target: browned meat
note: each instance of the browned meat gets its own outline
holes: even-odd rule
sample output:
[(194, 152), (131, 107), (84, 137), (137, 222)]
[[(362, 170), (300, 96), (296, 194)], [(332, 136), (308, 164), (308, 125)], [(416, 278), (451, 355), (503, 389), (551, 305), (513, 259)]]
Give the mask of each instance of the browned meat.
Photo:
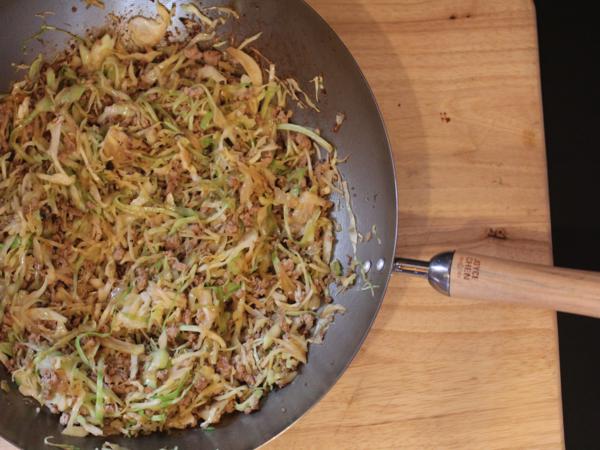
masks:
[(279, 324), (282, 331), (283, 329), (283, 332), (288, 333), (290, 330), (290, 324), (287, 322), (286, 317), (283, 311), (280, 311), (280, 315)]
[(231, 376), (233, 369), (233, 368), (230, 363), (228, 358), (224, 356), (219, 356), (218, 361), (217, 359), (216, 369), (218, 373), (227, 378)]
[(286, 258), (281, 261), (281, 266), (284, 271), (289, 274), (293, 271), (295, 266), (293, 261), (289, 258)]
[(96, 346), (97, 342), (95, 338), (93, 337), (86, 337), (82, 339), (82, 345), (83, 349), (86, 354), (90, 352)]
[(308, 137), (303, 134), (299, 133), (295, 133), (294, 140), (299, 147), (299, 148), (303, 150), (307, 150), (311, 148), (312, 144), (312, 141)]
[(301, 316), (300, 319), (301, 324), (304, 326), (304, 334), (306, 334), (313, 328), (314, 322), (314, 317), (312, 314), (306, 313)]
[(189, 406), (192, 402), (194, 398), (194, 391), (190, 390), (184, 398), (180, 401), (178, 405), (180, 409), (185, 409), (189, 407)]
[(202, 341), (199, 334), (197, 333), (188, 333), (187, 336), (187, 342), (190, 346), (191, 348), (196, 349), (198, 348), (198, 343), (199, 345)]
[(130, 360), (130, 356), (120, 353), (112, 353), (105, 359), (106, 368), (105, 377), (105, 381), (116, 394), (125, 394), (137, 389), (129, 384)]
[(194, 46), (189, 47), (184, 50), (183, 53), (185, 57), (194, 61), (196, 61), (202, 59), (203, 55), (203, 54), (198, 48), (195, 44)]
[(188, 268), (188, 266), (184, 263), (181, 262), (175, 258), (172, 262), (171, 264), (174, 269), (180, 272), (183, 272), (187, 270)]
[(239, 227), (236, 220), (235, 219), (231, 219), (227, 221), (223, 227), (223, 232), (227, 235), (234, 235), (238, 234), (239, 230)]
[(249, 385), (254, 385), (255, 381), (254, 377), (238, 359), (235, 363), (235, 370), (234, 374), (235, 378)]
[(257, 210), (260, 208), (256, 207), (254, 207), (250, 210), (246, 211), (241, 214), (240, 215), (240, 219), (242, 222), (246, 227), (250, 227), (254, 226), (256, 218)]
[(331, 169), (330, 164), (328, 163), (320, 163), (315, 166), (314, 171), (315, 176), (318, 180), (319, 179), (323, 177), (326, 176)]
[(274, 159), (274, 155), (273, 152), (265, 152), (261, 154), (260, 165), (264, 167), (268, 167)]
[(61, 369), (55, 370), (44, 368), (40, 370), (40, 380), (42, 388), (42, 397), (47, 398), (53, 397), (52, 396), (57, 393), (64, 393), (67, 386), (67, 382), (66, 373)]
[(254, 276), (250, 278), (249, 285), (250, 289), (255, 295), (260, 296), (265, 296), (268, 292), (271, 287), (272, 287), (273, 281), (268, 280), (258, 276)]
[(200, 98), (204, 96), (205, 94), (205, 90), (198, 86), (194, 86), (192, 87), (187, 87), (183, 89), (183, 92), (187, 95), (192, 98)]
[(43, 342), (44, 338), (40, 335), (35, 333), (33, 333), (29, 335), (28, 340), (29, 342), (34, 344), (39, 345)]
[(204, 51), (203, 56), (205, 63), (212, 66), (217, 66), (222, 57), (222, 53), (216, 50), (208, 50)]
[(167, 186), (166, 193), (173, 193), (176, 191), (181, 180), (181, 177), (184, 170), (179, 159), (172, 161), (170, 172), (167, 177)]
[(177, 250), (180, 246), (181, 244), (179, 236), (175, 235), (173, 235), (168, 237), (165, 241), (165, 248), (168, 250)]
[(243, 212), (245, 213), (240, 214), (240, 218), (245, 227), (249, 227), (253, 226), (256, 216), (256, 214), (254, 214), (250, 211)]
[(158, 381), (162, 382), (168, 378), (168, 373), (170, 372), (166, 369), (162, 369), (164, 370), (159, 370), (156, 375)]
[(176, 338), (179, 332), (178, 326), (172, 325), (168, 327), (167, 328), (167, 337), (170, 341), (174, 341)]
[(278, 107), (274, 109), (273, 113), (279, 123), (288, 123), (290, 118), (291, 118), (293, 113), (291, 111), (287, 111), (282, 108)]
[(204, 377), (200, 377), (196, 382), (194, 388), (199, 392), (205, 389), (209, 384), (208, 379), (207, 381)]
[(228, 180), (228, 185), (235, 191), (236, 191), (240, 188), (241, 184), (239, 178), (235, 177), (230, 177)]
[(202, 233), (202, 228), (199, 224), (195, 223), (191, 225), (190, 226), (189, 228), (194, 234), (199, 235)]
[(230, 403), (229, 401), (224, 409), (224, 411), (227, 413), (231, 413), (235, 411), (235, 401), (231, 400)]
[(146, 269), (144, 268), (140, 268), (136, 269), (136, 287), (138, 291), (142, 291), (145, 290), (148, 285), (148, 273)]

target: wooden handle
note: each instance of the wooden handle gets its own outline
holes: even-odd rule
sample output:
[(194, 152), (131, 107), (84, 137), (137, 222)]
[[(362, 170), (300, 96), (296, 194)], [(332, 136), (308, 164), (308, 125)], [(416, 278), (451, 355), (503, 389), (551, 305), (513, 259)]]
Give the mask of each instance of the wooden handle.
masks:
[(459, 251), (455, 251), (450, 274), (450, 296), (457, 297), (515, 303), (527, 306), (538, 307), (600, 318), (600, 273), (552, 267), (506, 260)]

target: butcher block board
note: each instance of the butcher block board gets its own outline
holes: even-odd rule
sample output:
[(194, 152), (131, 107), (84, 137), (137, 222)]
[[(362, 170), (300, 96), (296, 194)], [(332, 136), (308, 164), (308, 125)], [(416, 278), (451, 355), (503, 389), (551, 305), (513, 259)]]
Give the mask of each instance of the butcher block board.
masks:
[[(436, 252), (459, 247), (537, 263), (551, 263), (550, 228), (534, 5), (531, 0), (308, 0), (344, 40), (367, 77), (382, 110), (394, 151), (398, 179), (399, 231), (397, 254), (409, 257), (428, 257)], [(267, 445), (265, 449), (454, 449), (563, 448), (556, 318), (554, 312), (444, 298), (421, 281), (394, 275), (375, 325), (350, 368), (325, 398), (294, 426)], [(14, 448), (1, 440), (0, 450)]]

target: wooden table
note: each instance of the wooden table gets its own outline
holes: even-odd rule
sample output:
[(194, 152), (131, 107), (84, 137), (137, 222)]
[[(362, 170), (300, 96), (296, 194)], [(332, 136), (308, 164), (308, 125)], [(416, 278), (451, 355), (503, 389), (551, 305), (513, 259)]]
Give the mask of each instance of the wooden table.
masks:
[[(396, 157), (400, 212), (400, 230), (397, 253), (410, 257), (428, 257), (438, 251), (459, 247), (536, 262), (551, 263), (547, 186), (534, 7), (530, 0), (309, 0), (339, 34), (361, 65), (382, 107)], [(394, 276), (375, 325), (354, 363), (323, 401), (288, 431), (268, 445), (266, 449), (421, 449), (563, 448), (563, 442), (555, 313), (475, 302), (451, 300), (436, 293), (421, 281)], [(13, 448), (0, 442), (0, 450)]]

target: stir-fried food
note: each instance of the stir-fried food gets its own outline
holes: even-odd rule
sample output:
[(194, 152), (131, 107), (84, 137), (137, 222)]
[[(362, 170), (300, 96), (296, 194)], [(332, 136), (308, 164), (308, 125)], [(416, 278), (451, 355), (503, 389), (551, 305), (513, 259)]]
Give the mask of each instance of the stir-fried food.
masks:
[(227, 10), (200, 11), (190, 6), (197, 21), (187, 23), (192, 31), (187, 39), (178, 41), (163, 37), (172, 17), (160, 3), (157, 19), (138, 17), (131, 20), (128, 32), (84, 38), (71, 50), (49, 63), (40, 56), (29, 66), (27, 75), (0, 99), (0, 357), (21, 391), (60, 415), (65, 434), (76, 436), (143, 433), (217, 423), (224, 413), (254, 411), (268, 391), (291, 382), (307, 358), (308, 344), (320, 342), (335, 313), (343, 308), (331, 303), (328, 286), (340, 272), (340, 263), (331, 259), (335, 227), (328, 214), (333, 205), (327, 198), (333, 191), (342, 192), (335, 151), (316, 131), (290, 122), (289, 101), (301, 99), (295, 83), (277, 78), (274, 64), (266, 63), (244, 43), (237, 47), (215, 38), (215, 28)]

